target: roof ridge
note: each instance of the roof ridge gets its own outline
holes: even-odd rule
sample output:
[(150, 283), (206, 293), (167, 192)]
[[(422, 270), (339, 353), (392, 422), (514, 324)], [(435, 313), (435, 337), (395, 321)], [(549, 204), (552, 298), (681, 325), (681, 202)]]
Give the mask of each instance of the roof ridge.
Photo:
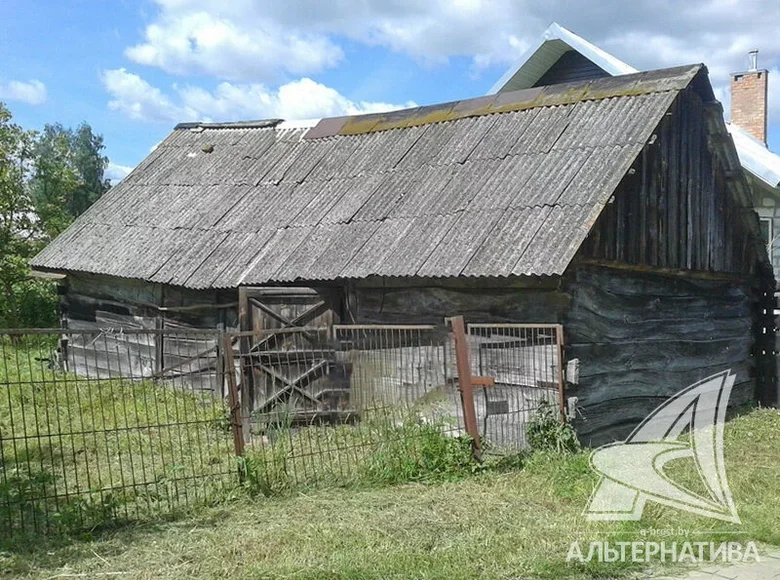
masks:
[(186, 122), (178, 123), (173, 130), (198, 129), (220, 129), (243, 128), (272, 128), (280, 124), (285, 120), (278, 118), (259, 120), (238, 121), (222, 122), (218, 123), (212, 122)]
[(682, 90), (690, 84), (706, 67), (703, 63), (693, 64), (641, 72), (619, 76), (579, 81), (512, 91), (463, 100), (410, 108), (386, 112), (328, 118), (323, 119), (304, 135), (302, 139), (314, 139), (336, 136), (356, 135), (437, 123), (487, 115), (554, 106), (575, 104), (579, 102), (601, 100), (614, 97), (628, 97)]

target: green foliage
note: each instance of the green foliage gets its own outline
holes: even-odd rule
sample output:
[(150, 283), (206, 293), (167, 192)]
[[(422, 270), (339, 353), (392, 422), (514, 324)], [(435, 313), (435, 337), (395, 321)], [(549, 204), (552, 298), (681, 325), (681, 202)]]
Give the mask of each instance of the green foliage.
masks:
[(365, 479), (372, 482), (393, 484), (405, 482), (437, 480), (461, 477), (477, 470), (479, 466), (473, 459), (471, 438), (465, 436), (457, 437), (447, 436), (442, 424), (422, 422), (410, 418), (399, 425), (392, 426), (377, 442), (376, 451), (369, 456), (362, 466), (362, 471)]
[(110, 185), (103, 175), (109, 160), (101, 153), (104, 148), (102, 136), (94, 135), (89, 124), (83, 123), (76, 129), (65, 128), (60, 124), (47, 124), (35, 143), (34, 154), (34, 172), (29, 184), (36, 211), (49, 238), (56, 236), (108, 190)]
[[(102, 578), (126, 571), (125, 576), (144, 578), (349, 578), (372, 579), (399, 578), (445, 578), (449, 579), (498, 578), (574, 579), (668, 577), (684, 571), (667, 562), (588, 562), (566, 561), (571, 542), (579, 541), (584, 548), (591, 541), (707, 541), (758, 542), (761, 559), (778, 551), (780, 540), (780, 413), (777, 409), (760, 409), (728, 422), (725, 427), (727, 475), (743, 524), (734, 525), (649, 502), (640, 522), (588, 522), (581, 514), (599, 477), (588, 467), (588, 454), (533, 453), (523, 470), (510, 473), (488, 473), (438, 485), (378, 486), (356, 490), (324, 489), (256, 501), (243, 500), (198, 512), (183, 520), (128, 527), (92, 535), (89, 541), (52, 542), (41, 540), (4, 548), (0, 568), (8, 577), (51, 578), (65, 575)], [(697, 473), (693, 461), (680, 467)]]
[(482, 469), (473, 459), (471, 438), (448, 436), (444, 425), (439, 423), (423, 423), (414, 418), (396, 424), (386, 416), (367, 418), (357, 425), (323, 426), (310, 426), (296, 431), (283, 424), (265, 434), (267, 441), (249, 448), (243, 461), (246, 478), (246, 486), (250, 493), (271, 496), (283, 494), (297, 488), (356, 486), (438, 481), (462, 477)]
[[(13, 123), (11, 113), (0, 102), (0, 325), (7, 327), (18, 327), (23, 325), (31, 304), (28, 295), (32, 287), (29, 277), (28, 260), (43, 247), (39, 237), (39, 225), (32, 200), (26, 191), (27, 174), (34, 146), (34, 134)], [(26, 300), (26, 305), (21, 304)]]
[(57, 320), (55, 284), (30, 279), (29, 260), (43, 248), (46, 242), (61, 232), (110, 187), (103, 174), (109, 160), (101, 153), (104, 148), (102, 137), (93, 133), (90, 126), (84, 122), (74, 131), (58, 124), (46, 126), (41, 134), (25, 130), (13, 123), (10, 111), (0, 102), (0, 327), (10, 328), (56, 326)]
[(51, 281), (28, 279), (14, 285), (12, 298), (6, 305), (6, 309), (14, 308), (8, 317), (0, 313), (0, 328), (48, 328), (57, 327), (59, 323), (57, 312), (58, 298), (55, 283)]
[(576, 453), (580, 448), (580, 444), (575, 431), (569, 422), (562, 420), (557, 405), (543, 400), (526, 427), (526, 433), (528, 444), (533, 451), (542, 451), (560, 453)]

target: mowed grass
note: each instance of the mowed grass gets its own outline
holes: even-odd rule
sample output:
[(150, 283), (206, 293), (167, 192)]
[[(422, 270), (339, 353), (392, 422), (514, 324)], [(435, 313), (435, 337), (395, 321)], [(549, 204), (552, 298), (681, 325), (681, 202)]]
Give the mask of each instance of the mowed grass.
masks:
[[(655, 540), (660, 541), (755, 541), (761, 554), (771, 546), (780, 546), (780, 412), (762, 408), (731, 420), (726, 429), (726, 456), (728, 476), (742, 525), (727, 524), (649, 503), (641, 522), (588, 524), (581, 514), (596, 481), (589, 468), (587, 453), (568, 455), (536, 454), (514, 473), (484, 473), (454, 481), (356, 489), (327, 489), (272, 498), (244, 498), (174, 522), (142, 525), (94, 534), (89, 539), (42, 542), (34, 546), (14, 546), (0, 556), (0, 567), (18, 577), (229, 578), (569, 578), (622, 577), (664, 570), (661, 564), (566, 562), (570, 542)], [(665, 532), (674, 528), (673, 539)]]

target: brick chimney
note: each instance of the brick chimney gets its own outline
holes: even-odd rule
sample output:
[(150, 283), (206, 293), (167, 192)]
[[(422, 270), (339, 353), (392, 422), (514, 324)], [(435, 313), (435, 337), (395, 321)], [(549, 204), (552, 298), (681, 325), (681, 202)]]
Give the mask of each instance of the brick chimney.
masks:
[(731, 122), (743, 129), (765, 144), (767, 139), (767, 105), (768, 71), (764, 69), (758, 69), (757, 62), (758, 50), (753, 50), (749, 52), (750, 64), (750, 69), (744, 72), (735, 73), (731, 74)]

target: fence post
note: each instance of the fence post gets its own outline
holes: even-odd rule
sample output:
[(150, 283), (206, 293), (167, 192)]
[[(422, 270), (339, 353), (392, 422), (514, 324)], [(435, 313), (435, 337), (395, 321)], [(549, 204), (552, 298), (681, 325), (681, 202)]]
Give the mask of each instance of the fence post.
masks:
[[(222, 361), (223, 375), (227, 380), (228, 399), (230, 408), (230, 416), (232, 435), (233, 433), (235, 455), (238, 457), (244, 457), (244, 437), (242, 421), (241, 403), (236, 382), (235, 367), (232, 342), (229, 334), (224, 334), (222, 346)], [(244, 473), (244, 466), (240, 463), (239, 476), (243, 481)]]
[(250, 331), (254, 330), (253, 325), (252, 308), (249, 301), (249, 295), (245, 287), (240, 287), (238, 293), (239, 300), (238, 313), (239, 331), (241, 331), (239, 338), (239, 363), (241, 370), (241, 380), (240, 395), (241, 412), (243, 416), (244, 434), (244, 439), (251, 442), (251, 416), (254, 409), (254, 404), (256, 393), (254, 378), (254, 370), (252, 362), (251, 351), (253, 346)]
[(556, 352), (558, 364), (557, 373), (558, 401), (561, 421), (566, 421), (566, 411), (564, 369), (564, 355), (563, 350), (564, 342), (562, 325), (557, 325), (555, 333), (556, 335)]
[(479, 461), (480, 457), (480, 437), (475, 408), (468, 345), (465, 332), (465, 326), (463, 316), (457, 316), (450, 319), (450, 323), (455, 344), (456, 364), (458, 375), (458, 382), (464, 414), (465, 431), (472, 437), (474, 457)]
[(155, 350), (154, 379), (162, 379), (162, 374), (165, 367), (164, 362), (164, 320), (161, 315), (158, 314), (155, 319), (155, 340), (154, 344)]

